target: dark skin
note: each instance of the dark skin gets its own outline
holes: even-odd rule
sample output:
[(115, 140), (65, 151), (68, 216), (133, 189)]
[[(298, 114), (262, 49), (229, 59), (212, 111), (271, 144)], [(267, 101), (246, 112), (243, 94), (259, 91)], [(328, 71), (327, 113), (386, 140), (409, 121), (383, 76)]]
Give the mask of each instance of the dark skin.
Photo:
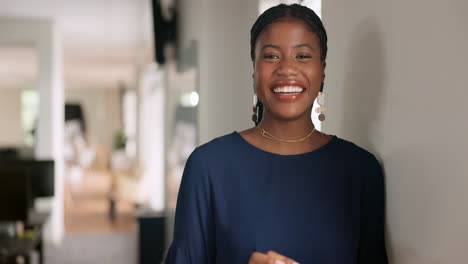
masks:
[[(254, 72), (253, 76), (254, 84), (258, 98), (264, 105), (263, 119), (258, 125), (276, 137), (283, 139), (299, 139), (305, 137), (314, 127), (311, 117), (312, 105), (320, 90), (321, 83), (325, 80), (325, 62), (320, 59), (320, 42), (318, 38), (303, 21), (293, 18), (284, 18), (268, 25), (257, 38), (255, 49), (255, 57), (253, 63)], [(239, 133), (249, 143), (263, 150), (273, 153), (284, 155), (293, 155), (311, 152), (328, 143), (333, 138), (316, 130), (306, 141), (290, 143), (276, 141), (262, 136), (259, 129), (255, 127)], [(248, 264), (289, 264), (298, 263), (294, 260), (273, 251), (265, 253), (253, 252)], [(272, 88), (279, 84), (286, 86), (302, 86), (305, 90), (296, 99), (288, 101), (281, 100), (273, 94)]]

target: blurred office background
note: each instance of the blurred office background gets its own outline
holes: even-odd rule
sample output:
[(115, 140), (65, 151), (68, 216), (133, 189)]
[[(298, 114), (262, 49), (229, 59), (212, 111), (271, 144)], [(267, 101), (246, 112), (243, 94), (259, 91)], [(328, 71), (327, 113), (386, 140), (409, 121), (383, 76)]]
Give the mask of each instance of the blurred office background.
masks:
[(249, 54), (249, 30), (259, 13), (278, 3), (301, 3), (313, 9), (322, 17), (329, 36), (329, 51), (326, 71), (327, 121), (315, 123), (322, 131), (350, 140), (372, 151), (384, 165), (387, 197), (387, 242), (391, 264), (465, 263), (468, 258), (468, 165), (465, 161), (468, 156), (467, 87), (465, 77), (468, 66), (468, 35), (466, 31), (468, 2), (455, 0), (373, 1), (317, 0), (291, 1), (257, 0), (140, 0), (65, 1), (50, 0), (0, 0), (0, 212), (0, 262), (61, 264), (66, 263), (159, 263), (170, 242), (178, 189), (185, 161), (195, 147), (221, 135), (251, 127), (252, 67)]

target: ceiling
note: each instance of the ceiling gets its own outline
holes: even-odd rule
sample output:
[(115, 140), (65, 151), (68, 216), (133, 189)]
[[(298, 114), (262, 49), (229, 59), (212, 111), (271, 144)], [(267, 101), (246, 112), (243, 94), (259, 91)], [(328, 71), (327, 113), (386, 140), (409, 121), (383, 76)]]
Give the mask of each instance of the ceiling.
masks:
[[(66, 89), (89, 88), (118, 88), (122, 83), (130, 87), (135, 83), (137, 67), (150, 62), (152, 55), (152, 21), (150, 0), (15, 0), (0, 0), (0, 17), (53, 18), (58, 22), (60, 34), (62, 39), (65, 85)], [(0, 77), (4, 86), (21, 87), (34, 82), (37, 71), (37, 61), (34, 47), (16, 46), (0, 46)]]

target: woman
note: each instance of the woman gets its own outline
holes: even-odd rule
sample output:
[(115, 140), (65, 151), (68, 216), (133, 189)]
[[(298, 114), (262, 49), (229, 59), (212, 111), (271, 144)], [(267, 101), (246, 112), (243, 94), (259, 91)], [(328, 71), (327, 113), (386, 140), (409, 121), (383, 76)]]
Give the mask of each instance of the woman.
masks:
[[(179, 193), (176, 214), (174, 236), (166, 261), (170, 264), (248, 263), (253, 264), (280, 263), (299, 263), (374, 264), (387, 263), (384, 239), (384, 195), (381, 167), (372, 154), (345, 140), (316, 131), (311, 119), (312, 104), (323, 88), (327, 41), (326, 33), (320, 20), (313, 11), (303, 6), (282, 4), (265, 11), (258, 19), (251, 29), (251, 54), (254, 70), (253, 79), (255, 92), (259, 99), (255, 103), (253, 120), (257, 123), (254, 128), (220, 137), (196, 149), (187, 161)], [(318, 100), (321, 105), (317, 112), (324, 112), (322, 93)]]

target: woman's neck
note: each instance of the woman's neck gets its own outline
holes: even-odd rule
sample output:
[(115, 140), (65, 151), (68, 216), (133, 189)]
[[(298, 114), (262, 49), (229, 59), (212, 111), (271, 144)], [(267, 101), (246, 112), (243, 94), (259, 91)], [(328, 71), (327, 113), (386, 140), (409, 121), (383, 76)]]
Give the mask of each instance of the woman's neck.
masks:
[(289, 140), (293, 140), (303, 138), (308, 134), (314, 129), (314, 125), (310, 117), (308, 118), (293, 120), (276, 120), (267, 116), (259, 123), (259, 127), (278, 138)]
[[(305, 153), (312, 151), (316, 149), (330, 141), (332, 137), (315, 130), (309, 137), (303, 141), (291, 143), (274, 140), (268, 137), (263, 136), (260, 129), (256, 127), (243, 131), (239, 134), (249, 143), (259, 148), (268, 152), (284, 155), (291, 155)], [(271, 118), (267, 115), (264, 115), (259, 126), (275, 137), (286, 140), (297, 140), (306, 137), (314, 128), (310, 115), (303, 117), (305, 118), (288, 121)]]

